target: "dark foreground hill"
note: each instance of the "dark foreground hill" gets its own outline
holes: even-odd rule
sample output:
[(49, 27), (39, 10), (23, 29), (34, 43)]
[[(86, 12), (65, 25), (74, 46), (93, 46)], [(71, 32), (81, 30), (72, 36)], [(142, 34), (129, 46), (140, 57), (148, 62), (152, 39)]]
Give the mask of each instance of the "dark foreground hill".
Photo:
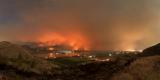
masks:
[(113, 80), (160, 80), (160, 56), (151, 56), (153, 57), (148, 57), (139, 59), (135, 61), (132, 63), (131, 64), (131, 65), (127, 67), (122, 71), (116, 74), (115, 75), (112, 79)]
[(151, 56), (160, 55), (160, 43), (158, 44), (157, 44), (153, 46), (147, 48), (142, 51), (144, 52), (140, 55), (145, 56)]
[(126, 57), (122, 58), (118, 58), (112, 61), (108, 62), (92, 62), (87, 64), (75, 66), (63, 69), (62, 68), (62, 73), (58, 74), (55, 74), (55, 77), (57, 77), (57, 79), (64, 80), (110, 80), (113, 75), (121, 70), (122, 70), (126, 67), (125, 66), (131, 65), (129, 64), (135, 59), (129, 56)]
[(20, 80), (25, 80), (22, 78), (24, 78), (28, 76), (32, 76), (32, 74), (40, 75), (47, 74), (47, 75), (52, 73), (52, 69), (53, 70), (58, 67), (52, 63), (52, 64), (47, 61), (42, 59), (36, 58), (30, 54), (27, 50), (24, 49), (20, 46), (13, 44), (12, 44), (9, 42), (3, 41), (5, 42), (0, 42), (0, 80), (1, 80), (1, 76), (2, 78), (6, 77), (6, 79), (11, 80), (17, 80), (21, 78), (23, 79)]
[[(65, 67), (57, 65), (53, 62), (52, 63), (46, 60), (41, 59), (33, 56), (27, 50), (20, 46), (7, 42), (0, 42), (0, 80), (159, 80), (160, 78), (160, 56), (156, 55), (154, 57), (151, 53), (144, 51), (145, 55), (142, 56), (144, 57), (140, 57), (133, 55), (127, 54), (122, 56), (118, 56), (110, 62), (93, 62), (85, 64), (67, 67)], [(154, 53), (155, 50), (150, 51), (149, 49), (150, 52)], [(146, 56), (146, 54), (151, 54), (151, 55)], [(158, 50), (157, 53), (159, 52)]]

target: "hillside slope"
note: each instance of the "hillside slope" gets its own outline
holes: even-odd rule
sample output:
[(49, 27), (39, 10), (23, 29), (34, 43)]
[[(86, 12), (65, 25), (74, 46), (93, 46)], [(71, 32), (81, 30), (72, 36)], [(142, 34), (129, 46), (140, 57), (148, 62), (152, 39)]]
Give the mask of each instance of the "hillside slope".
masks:
[(159, 80), (160, 78), (160, 56), (153, 56), (149, 57), (145, 57), (140, 59), (138, 59), (131, 64), (131, 65), (127, 67), (122, 71), (114, 76), (112, 79), (113, 80)]
[(3, 41), (4, 42), (0, 42), (0, 67), (1, 65), (0, 71), (0, 75), (9, 76), (13, 76), (11, 77), (15, 78), (15, 76), (32, 76), (32, 74), (41, 75), (47, 75), (51, 74), (54, 69), (58, 68), (58, 66), (45, 60), (37, 58), (33, 56), (26, 50), (22, 48), (22, 47), (15, 44), (13, 44), (9, 42)]

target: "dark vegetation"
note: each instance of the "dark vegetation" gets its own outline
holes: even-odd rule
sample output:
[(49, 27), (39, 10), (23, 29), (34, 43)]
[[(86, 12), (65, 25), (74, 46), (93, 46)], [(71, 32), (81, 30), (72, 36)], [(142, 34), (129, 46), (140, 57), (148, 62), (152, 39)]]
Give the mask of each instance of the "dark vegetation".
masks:
[(143, 49), (143, 53), (139, 56), (151, 56), (160, 55), (160, 43), (158, 44), (157, 44), (148, 48), (147, 47), (144, 51)]
[[(110, 62), (105, 62), (89, 61), (86, 59), (76, 58), (68, 59), (70, 58), (58, 59), (53, 61), (51, 60), (46, 60), (35, 57), (32, 55), (25, 49), (20, 46), (6, 42), (0, 42), (0, 80), (159, 80), (160, 78), (160, 58), (158, 49), (160, 49), (160, 48), (159, 44), (157, 47), (157, 45), (153, 47), (145, 49), (140, 55), (130, 54), (126, 54), (115, 56), (114, 57)], [(68, 64), (70, 66), (65, 66)]]
[(51, 62), (53, 62), (53, 63), (58, 65), (62, 67), (67, 67), (81, 65), (82, 64), (86, 64), (92, 62), (91, 60), (90, 62), (90, 60), (86, 58), (75, 57), (67, 58), (69, 57), (65, 57), (63, 58), (49, 59), (47, 59)]

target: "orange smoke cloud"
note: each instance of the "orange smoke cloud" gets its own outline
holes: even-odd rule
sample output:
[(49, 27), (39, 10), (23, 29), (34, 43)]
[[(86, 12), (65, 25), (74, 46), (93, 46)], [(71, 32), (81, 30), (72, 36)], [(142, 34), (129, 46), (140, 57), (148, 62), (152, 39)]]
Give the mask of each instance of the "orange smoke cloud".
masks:
[(55, 33), (56, 32), (51, 33), (53, 32), (49, 32), (47, 33), (46, 33), (39, 37), (38, 40), (39, 42), (46, 43), (48, 45), (66, 45), (70, 47), (74, 50), (82, 49), (87, 50), (89, 49), (89, 42), (85, 36), (79, 33), (75, 33), (75, 32), (71, 34), (67, 33), (69, 34)]

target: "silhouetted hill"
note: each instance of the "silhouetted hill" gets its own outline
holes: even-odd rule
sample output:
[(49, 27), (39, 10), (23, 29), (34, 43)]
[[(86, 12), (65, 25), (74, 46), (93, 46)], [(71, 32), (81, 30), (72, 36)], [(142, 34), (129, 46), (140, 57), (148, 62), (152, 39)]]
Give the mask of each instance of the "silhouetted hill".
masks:
[[(26, 50), (20, 46), (15, 44), (13, 44), (9, 42), (3, 41), (4, 42), (0, 42), (0, 74), (1, 72), (8, 73), (9, 76), (11, 71), (12, 72), (12, 76), (14, 76), (13, 78), (15, 77), (15, 74), (23, 76), (32, 76), (32, 74), (40, 75), (44, 75), (44, 74), (48, 75), (52, 73), (52, 70), (53, 72), (55, 68), (58, 68), (58, 66), (45, 60), (37, 58), (33, 56)], [(15, 80), (15, 79), (11, 79), (14, 80)]]
[(148, 48), (144, 49), (142, 53), (138, 54), (137, 59), (130, 64), (131, 65), (125, 66), (125, 69), (121, 70), (113, 76), (111, 80), (159, 80), (160, 78), (160, 43), (158, 44), (157, 44)]
[(144, 49), (141, 55), (144, 56), (149, 56), (160, 55), (160, 43), (158, 44), (157, 44), (148, 48)]
[(63, 66), (55, 65), (54, 61), (52, 62), (42, 59), (35, 57), (29, 52), (24, 48), (18, 45), (10, 43), (11, 42), (2, 41), (4, 42), (0, 42), (0, 80), (159, 80), (160, 78), (160, 56), (153, 56), (155, 55), (159, 55), (160, 44), (158, 44), (149, 48), (145, 49), (141, 55), (144, 57), (138, 57), (137, 55), (133, 54), (125, 54), (117, 56), (116, 56), (110, 61), (102, 62), (96, 61), (78, 65), (67, 66)]
[(1, 58), (5, 58), (8, 59), (6, 58), (11, 59), (16, 59), (20, 57), (24, 59), (33, 58), (33, 56), (31, 56), (29, 52), (20, 46), (13, 44), (9, 43), (11, 42), (2, 41), (4, 42), (0, 42), (0, 56)]
[(159, 80), (160, 78), (160, 56), (153, 56), (149, 57), (143, 57), (145, 58), (138, 59), (131, 64), (130, 66), (126, 67), (126, 69), (125, 69), (119, 73), (115, 75), (112, 79), (113, 80)]

